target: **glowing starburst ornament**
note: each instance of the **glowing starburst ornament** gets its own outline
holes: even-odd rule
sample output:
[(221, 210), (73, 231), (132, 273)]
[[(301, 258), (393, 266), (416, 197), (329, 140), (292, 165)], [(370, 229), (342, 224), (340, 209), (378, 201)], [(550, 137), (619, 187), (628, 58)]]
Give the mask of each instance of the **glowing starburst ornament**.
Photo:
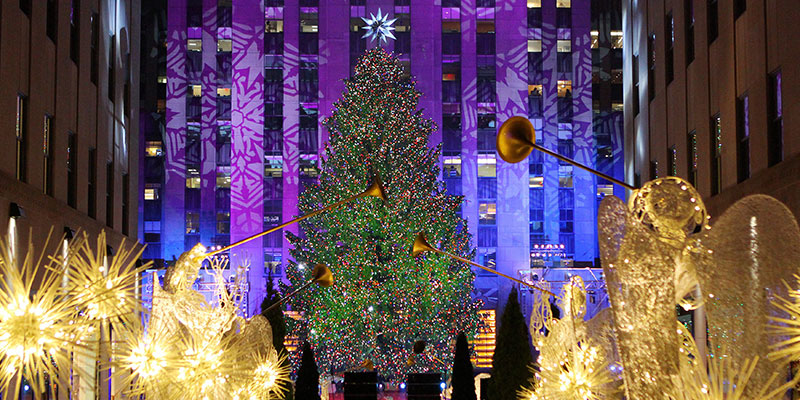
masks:
[[(683, 340), (679, 357), (681, 361), (680, 380), (680, 387), (670, 399), (681, 400), (762, 400), (781, 399), (786, 391), (795, 386), (800, 378), (799, 374), (788, 382), (778, 385), (785, 377), (781, 372), (770, 371), (770, 378), (760, 386), (753, 378), (759, 362), (759, 356), (746, 360), (737, 368), (735, 358), (726, 355), (726, 348), (714, 346), (721, 349), (716, 356), (710, 354), (705, 362), (709, 365), (707, 371), (699, 356), (696, 344), (691, 335), (682, 324), (678, 323), (677, 332)], [(773, 384), (778, 387), (772, 389)]]
[(367, 31), (362, 37), (363, 38), (369, 37), (373, 41), (378, 38), (378, 42), (382, 41), (387, 43), (387, 38), (396, 39), (391, 31), (397, 29), (391, 25), (397, 20), (395, 19), (388, 20), (389, 14), (383, 14), (379, 7), (377, 16), (371, 13), (370, 14), (370, 18), (361, 17), (367, 26), (361, 28)]
[(176, 336), (165, 330), (157, 329), (160, 327), (151, 327), (150, 331), (146, 332), (141, 324), (136, 323), (125, 327), (121, 334), (122, 338), (119, 342), (114, 355), (113, 364), (116, 368), (115, 373), (122, 383), (121, 387), (127, 388), (124, 393), (130, 398), (139, 398), (143, 395), (147, 395), (161, 399), (175, 399), (181, 396), (176, 390), (175, 380), (176, 372), (185, 365)]
[(94, 322), (106, 321), (112, 323), (118, 322), (130, 323), (132, 318), (137, 318), (135, 311), (141, 311), (140, 302), (136, 294), (137, 285), (140, 279), (140, 273), (149, 267), (150, 263), (137, 268), (136, 263), (144, 248), (128, 247), (123, 242), (112, 258), (106, 255), (106, 237), (104, 232), (98, 236), (94, 250), (84, 232), (82, 240), (73, 241), (76, 245), (70, 246), (69, 268), (67, 272), (69, 279), (67, 285), (67, 295), (82, 304), (82, 316)]
[[(58, 372), (69, 371), (70, 363), (68, 350), (80, 350), (77, 338), (82, 327), (80, 321), (73, 321), (74, 309), (79, 305), (75, 300), (61, 296), (62, 275), (56, 272), (60, 261), (57, 256), (36, 255), (32, 243), (28, 243), (28, 252), (23, 259), (13, 255), (5, 243), (0, 243), (0, 272), (3, 276), (0, 294), (0, 392), (18, 393), (21, 380), (23, 376), (37, 394), (45, 392), (48, 380), (51, 384), (57, 382), (66, 388), (65, 375)], [(47, 243), (42, 247), (47, 248)]]

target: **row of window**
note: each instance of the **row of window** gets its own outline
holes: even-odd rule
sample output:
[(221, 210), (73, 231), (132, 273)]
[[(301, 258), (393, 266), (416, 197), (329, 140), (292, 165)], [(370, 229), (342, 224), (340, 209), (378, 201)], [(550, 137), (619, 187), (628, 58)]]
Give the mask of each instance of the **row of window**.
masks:
[[(773, 166), (783, 160), (783, 127), (782, 114), (781, 71), (777, 70), (768, 76), (767, 139), (767, 153), (768, 166)], [(750, 177), (750, 119), (749, 94), (746, 93), (736, 99), (736, 132), (737, 182), (742, 182)], [(722, 151), (723, 143), (722, 118), (720, 112), (710, 117), (709, 134), (709, 150), (711, 195), (718, 194), (722, 189)], [(698, 166), (699, 161), (697, 133), (694, 129), (687, 136), (687, 178), (690, 183), (697, 186)], [(667, 168), (666, 175), (677, 176), (678, 152), (677, 148), (673, 145), (667, 149)], [(659, 178), (658, 161), (651, 161), (650, 170), (651, 178)]]
[[(17, 180), (29, 183), (27, 170), (29, 145), (28, 134), (29, 121), (27, 96), (18, 93), (16, 101), (15, 130), (15, 176)], [(42, 191), (49, 196), (54, 196), (54, 168), (56, 168), (53, 158), (53, 147), (59, 144), (59, 137), (53, 130), (54, 117), (50, 114), (44, 114), (43, 119), (43, 139), (41, 149), (43, 157), (43, 168)], [(77, 208), (78, 182), (77, 172), (78, 152), (77, 135), (69, 130), (66, 134), (66, 143), (67, 159), (65, 164), (67, 176), (67, 202), (70, 207)], [(97, 162), (95, 148), (89, 148), (89, 173), (87, 187), (88, 202), (87, 213), (91, 218), (96, 218)], [(114, 168), (112, 162), (107, 162), (106, 201), (106, 225), (113, 228), (114, 204)], [(128, 221), (129, 209), (128, 204), (129, 186), (128, 175), (124, 173), (122, 183), (123, 195), (121, 202), (123, 219), (122, 224), (122, 234), (128, 234)]]

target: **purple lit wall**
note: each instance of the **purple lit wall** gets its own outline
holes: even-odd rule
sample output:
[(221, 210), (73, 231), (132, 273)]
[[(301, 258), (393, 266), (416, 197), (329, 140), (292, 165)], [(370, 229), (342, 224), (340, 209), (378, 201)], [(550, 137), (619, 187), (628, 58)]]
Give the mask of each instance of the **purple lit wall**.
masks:
[[(264, 72), (263, 53), (265, 16), (263, 0), (238, 1), (233, 10), (233, 57), (232, 66), (233, 76), (231, 124), (231, 179), (230, 240), (233, 242), (263, 231), (264, 119)], [(235, 266), (244, 264), (243, 259), (249, 260), (250, 270), (248, 274), (250, 289), (248, 297), (248, 309), (250, 314), (259, 312), (264, 290), (264, 254), (262, 242), (257, 239), (231, 250), (231, 263)]]
[[(496, 22), (496, 113), (498, 121), (504, 121), (514, 116), (528, 116), (527, 102), (527, 70), (528, 62), (527, 57), (526, 0), (508, 0), (498, 3), (495, 16)], [(529, 210), (528, 186), (529, 182), (529, 169), (526, 162), (515, 164), (506, 163), (497, 157), (497, 269), (509, 275), (516, 275), (518, 269), (528, 269), (530, 265), (530, 255), (528, 216)], [(499, 301), (504, 302), (506, 297), (501, 289)]]
[[(299, 8), (296, 1), (293, 6), (283, 6), (284, 36), (283, 65), (283, 162), (283, 188), (282, 221), (286, 222), (298, 216), (298, 195), (300, 190), (299, 173), (299, 67), (300, 60), (299, 53)], [(283, 238), (282, 257), (282, 262), (284, 266), (288, 265), (290, 247), (287, 241)], [(298, 232), (297, 225), (293, 225), (283, 230), (297, 234)]]
[(165, 163), (165, 178), (163, 191), (162, 243), (164, 259), (177, 258), (184, 250), (185, 220), (184, 202), (186, 181), (185, 156), (186, 134), (186, 104), (187, 88), (186, 57), (187, 49), (186, 0), (169, 1), (167, 41), (167, 55), (166, 134), (164, 143)]
[[(443, 122), (460, 118), (461, 133), (448, 156), (460, 160), (460, 179), (452, 189), (465, 197), (461, 212), (479, 250), (477, 259), (513, 276), (530, 267), (533, 244), (575, 244), (566, 258), (593, 263), (597, 246), (595, 219), (597, 196), (596, 178), (586, 172), (563, 165), (551, 157), (541, 157), (541, 171), (533, 172), (534, 160), (509, 165), (496, 157), (495, 175), (485, 173), (494, 153), (493, 130), (512, 115), (530, 117), (537, 130), (537, 142), (556, 152), (567, 146), (577, 161), (592, 166), (598, 163), (593, 127), (611, 135), (612, 157), (622, 159), (619, 119), (611, 116), (599, 122), (592, 114), (591, 0), (571, 0), (571, 8), (557, 8), (555, 0), (541, 2), (541, 8), (529, 9), (526, 0), (472, 0), (461, 0), (458, 7), (443, 7), (440, 0), (366, 0), (363, 6), (351, 6), (347, 0), (319, 0), (319, 6), (300, 6), (300, 0), (273, 2), (262, 0), (232, 0), (232, 11), (214, 0), (200, 0), (201, 22), (190, 14), (198, 8), (187, 0), (168, 1), (166, 128), (164, 139), (164, 179), (161, 192), (160, 255), (167, 263), (198, 241), (209, 247), (234, 242), (297, 216), (303, 159), (323, 155), (329, 133), (320, 125), (340, 97), (355, 54), (350, 48), (354, 43), (351, 22), (378, 11), (410, 22), (410, 46), (400, 59), (407, 62), (421, 96), (418, 107), (441, 128), (431, 135), (431, 147), (444, 142)], [(292, 260), (283, 231), (279, 242), (265, 238), (237, 248), (230, 254), (233, 266), (247, 259), (249, 267), (248, 313), (258, 312), (265, 285), (265, 254), (281, 263), (280, 275)], [(493, 276), (478, 275), (476, 295), (494, 308), (511, 286)], [(301, 150), (301, 111), (318, 110), (317, 148)], [(443, 100), (452, 78), (442, 72), (458, 62), (458, 99)], [(199, 159), (187, 151), (188, 126), (199, 127)], [(620, 177), (622, 162), (604, 162), (602, 168)], [(200, 185), (187, 181), (189, 168), (199, 168)], [(265, 132), (280, 130), (280, 153)], [(319, 79), (314, 97), (308, 94), (308, 75)], [(318, 31), (318, 52), (304, 39)], [(270, 156), (272, 174), (265, 177), (265, 152)], [(571, 84), (570, 95), (559, 94), (561, 83)], [(199, 211), (199, 228), (186, 217)], [(191, 95), (192, 85), (200, 85), (200, 99)], [(485, 205), (496, 205), (496, 216), (487, 214)], [(386, 49), (400, 49), (400, 41), (387, 43)], [(220, 47), (226, 40), (232, 40), (231, 52)], [(534, 86), (541, 100), (529, 100)], [(275, 172), (276, 158), (282, 159), (282, 170)], [(529, 105), (542, 103), (541, 111), (534, 112)], [(568, 54), (556, 50), (566, 42)], [(542, 68), (528, 70), (538, 59)], [(230, 151), (224, 142), (230, 129)], [(186, 112), (199, 104), (199, 113)], [(199, 192), (199, 206), (191, 202)], [(284, 230), (297, 233), (296, 225)], [(494, 115), (497, 122), (484, 123)], [(265, 34), (266, 21), (273, 23)]]

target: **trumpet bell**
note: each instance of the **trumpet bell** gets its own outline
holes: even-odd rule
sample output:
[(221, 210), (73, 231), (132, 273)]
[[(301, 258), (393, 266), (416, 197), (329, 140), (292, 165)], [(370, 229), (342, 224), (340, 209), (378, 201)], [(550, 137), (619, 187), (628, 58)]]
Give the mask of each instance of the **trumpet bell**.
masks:
[(375, 174), (372, 184), (361, 194), (364, 196), (378, 197), (386, 204), (388, 200), (383, 184), (379, 176)]
[(419, 232), (416, 237), (411, 250), (412, 256), (414, 258), (418, 257), (422, 252), (429, 251), (436, 251), (427, 241), (425, 237), (423, 232)]
[(316, 264), (312, 272), (312, 281), (321, 287), (330, 287), (333, 283), (333, 276), (331, 270), (326, 266), (322, 264)]
[(498, 131), (496, 142), (496, 148), (498, 153), (503, 160), (510, 163), (517, 163), (526, 159), (533, 150), (535, 141), (535, 130), (532, 124), (527, 118), (519, 116), (514, 116), (504, 122), (501, 126)]

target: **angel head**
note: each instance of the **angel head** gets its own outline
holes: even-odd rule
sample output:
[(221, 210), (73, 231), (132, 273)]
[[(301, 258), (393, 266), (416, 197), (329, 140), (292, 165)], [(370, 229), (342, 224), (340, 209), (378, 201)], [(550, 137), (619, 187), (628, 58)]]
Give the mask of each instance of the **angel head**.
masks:
[(703, 226), (707, 218), (706, 210), (700, 195), (692, 185), (680, 178), (672, 176), (653, 180), (646, 183), (639, 189), (634, 192), (629, 201), (629, 207), (634, 217), (667, 239), (682, 240), (698, 227)]
[(165, 289), (173, 293), (180, 290), (189, 289), (197, 278), (204, 256), (206, 252), (206, 248), (201, 244), (197, 244), (190, 250), (181, 254), (176, 263), (167, 269), (164, 279), (165, 285)]

